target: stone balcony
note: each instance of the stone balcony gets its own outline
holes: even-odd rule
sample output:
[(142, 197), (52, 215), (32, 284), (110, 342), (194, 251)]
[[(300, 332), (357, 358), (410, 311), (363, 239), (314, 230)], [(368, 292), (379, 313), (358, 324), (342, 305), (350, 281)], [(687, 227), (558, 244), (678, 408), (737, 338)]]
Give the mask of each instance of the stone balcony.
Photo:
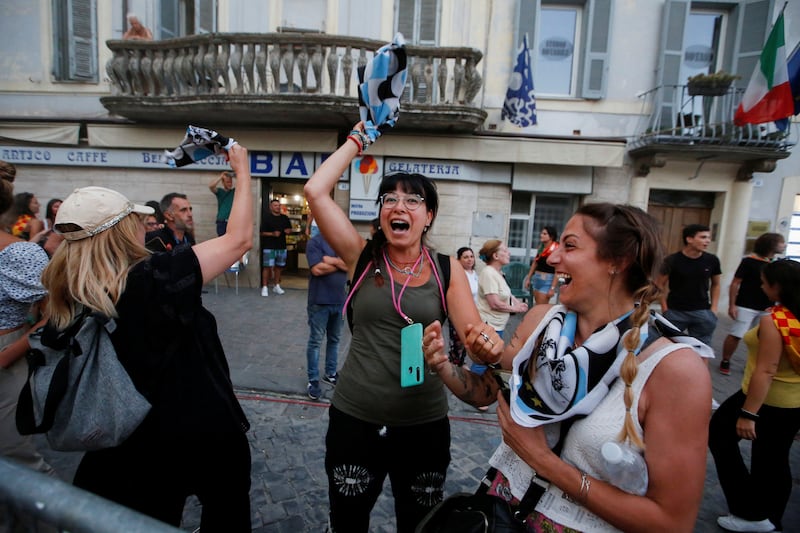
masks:
[(791, 138), (791, 123), (785, 132), (778, 129), (774, 122), (755, 125), (736, 126), (732, 120), (745, 90), (731, 87), (716, 94), (694, 94), (687, 85), (669, 85), (655, 88), (643, 94), (643, 110), (636, 135), (629, 144), (629, 155), (632, 159), (639, 175), (647, 175), (651, 167), (664, 167), (670, 159), (692, 160), (701, 163), (708, 161), (740, 163), (737, 179), (749, 180), (754, 172), (772, 172), (778, 160), (788, 157), (797, 140)]
[[(101, 98), (102, 105), (112, 113), (142, 123), (240, 125), (272, 127), (310, 127), (347, 129), (358, 120), (357, 71), (384, 42), (353, 37), (304, 32), (258, 33), (211, 33), (153, 42), (112, 40), (106, 42), (113, 55), (106, 66), (113, 94)], [(425, 47), (407, 45), (409, 76), (397, 129), (433, 132), (471, 133), (483, 124), (487, 114), (474, 101), (484, 87), (477, 67), (483, 56), (479, 50), (462, 47)]]

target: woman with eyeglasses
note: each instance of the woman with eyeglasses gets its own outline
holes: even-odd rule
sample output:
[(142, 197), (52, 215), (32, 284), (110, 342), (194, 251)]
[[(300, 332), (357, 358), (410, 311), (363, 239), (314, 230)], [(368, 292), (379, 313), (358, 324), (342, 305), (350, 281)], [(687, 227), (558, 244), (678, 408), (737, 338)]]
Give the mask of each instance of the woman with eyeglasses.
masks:
[[(328, 474), (331, 529), (337, 532), (368, 532), (370, 514), (388, 474), (392, 484), (398, 532), (411, 532), (432, 507), (442, 500), (446, 473), (450, 460), (450, 433), (447, 396), (442, 384), (448, 380), (458, 381), (461, 368), (442, 378), (423, 367), (422, 344), (423, 327), (441, 336), (441, 323), (449, 316), (474, 359), (492, 364), (498, 358), (504, 345), (493, 329), (481, 322), (463, 269), (456, 259), (438, 255), (426, 246), (426, 238), (438, 212), (438, 195), (434, 182), (419, 174), (394, 173), (383, 177), (378, 194), (379, 228), (369, 242), (361, 236), (331, 195), (342, 173), (369, 142), (359, 122), (343, 145), (322, 164), (305, 186), (305, 195), (325, 239), (349, 267), (352, 287), (346, 306), (351, 317), (352, 343), (333, 395), (327, 436), (325, 466)], [(357, 265), (363, 265), (353, 280)]]

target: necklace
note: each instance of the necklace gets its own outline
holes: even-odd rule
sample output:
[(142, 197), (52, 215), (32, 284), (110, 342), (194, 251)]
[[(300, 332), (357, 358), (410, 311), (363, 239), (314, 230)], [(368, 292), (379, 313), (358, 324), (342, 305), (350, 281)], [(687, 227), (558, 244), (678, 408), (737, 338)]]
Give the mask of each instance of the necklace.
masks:
[[(387, 252), (385, 258), (389, 266), (398, 273), (416, 278), (420, 277), (424, 264), (424, 256), (422, 255), (416, 260), (413, 262), (414, 266), (412, 267), (406, 266), (402, 268), (399, 267), (393, 263), (388, 253)], [(418, 270), (414, 273), (414, 268), (418, 263)], [(410, 262), (405, 264), (411, 264)]]

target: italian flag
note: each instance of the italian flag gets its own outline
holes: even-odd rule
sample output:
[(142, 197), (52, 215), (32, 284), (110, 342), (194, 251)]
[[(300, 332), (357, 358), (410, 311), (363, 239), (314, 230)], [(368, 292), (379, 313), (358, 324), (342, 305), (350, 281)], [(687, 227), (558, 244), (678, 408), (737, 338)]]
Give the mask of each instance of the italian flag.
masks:
[(760, 57), (759, 63), (749, 82), (740, 104), (734, 116), (734, 123), (738, 126), (749, 124), (759, 124), (778, 120), (792, 115), (794, 107), (793, 99), (788, 77), (786, 58), (784, 28), (784, 16), (781, 12), (770, 33)]

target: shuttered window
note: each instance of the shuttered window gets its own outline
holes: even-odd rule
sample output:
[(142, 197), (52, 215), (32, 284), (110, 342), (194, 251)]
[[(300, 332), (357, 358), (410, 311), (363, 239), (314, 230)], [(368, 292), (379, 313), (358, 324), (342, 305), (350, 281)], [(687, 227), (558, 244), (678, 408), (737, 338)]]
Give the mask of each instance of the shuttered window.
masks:
[(599, 99), (605, 96), (607, 84), (608, 57), (612, 15), (613, 0), (521, 0), (519, 7), (519, 16), (517, 45), (526, 33), (529, 37), (534, 75), (534, 85), (538, 94), (580, 97), (588, 99)]
[(53, 0), (54, 49), (53, 76), (58, 81), (98, 82), (96, 0)]
[(440, 11), (439, 0), (397, 0), (396, 7), (396, 30), (402, 33), (407, 42), (415, 44), (436, 46), (438, 42), (439, 17)]
[[(714, 30), (725, 36), (725, 45), (712, 52), (721, 55), (709, 63), (708, 70), (724, 70), (742, 77), (734, 83), (741, 88), (745, 87), (757, 63), (772, 22), (771, 17), (773, 0), (742, 0), (726, 4), (713, 4), (715, 13), (719, 14), (720, 27)], [(662, 11), (661, 50), (656, 85), (663, 87), (661, 102), (661, 125), (669, 128), (679, 113), (674, 104), (679, 101), (675, 86), (684, 85), (688, 76), (686, 61), (694, 58), (687, 36), (698, 32), (692, 28), (692, 15), (709, 12), (709, 4), (684, 0), (666, 0)]]

